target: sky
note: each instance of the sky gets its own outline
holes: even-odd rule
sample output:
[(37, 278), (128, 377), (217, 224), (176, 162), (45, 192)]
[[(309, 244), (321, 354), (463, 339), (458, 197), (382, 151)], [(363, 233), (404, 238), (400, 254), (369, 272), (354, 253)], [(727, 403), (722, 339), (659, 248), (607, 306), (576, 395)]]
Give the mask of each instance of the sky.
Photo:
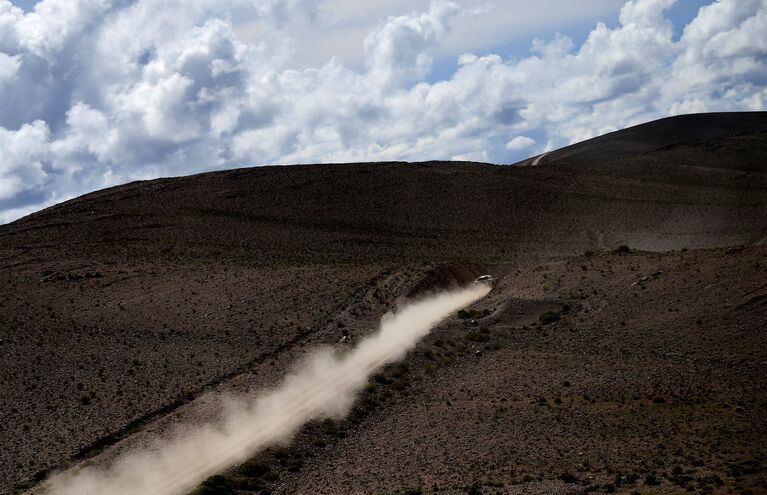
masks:
[(473, 160), (507, 164), (610, 131), (662, 117), (692, 112), (765, 110), (767, 98), (767, 0), (548, 0), (542, 3), (525, 0), (229, 0), (0, 0), (0, 223), (6, 223), (53, 204), (106, 187), (133, 181), (238, 167), (281, 164), (395, 160)]

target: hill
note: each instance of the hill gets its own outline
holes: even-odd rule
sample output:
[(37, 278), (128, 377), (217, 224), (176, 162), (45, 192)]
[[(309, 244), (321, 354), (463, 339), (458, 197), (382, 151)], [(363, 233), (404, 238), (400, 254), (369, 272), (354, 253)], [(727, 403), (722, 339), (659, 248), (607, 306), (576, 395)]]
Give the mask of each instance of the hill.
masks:
[[(287, 450), (266, 452), (257, 460), (279, 473), (279, 481), (267, 483), (274, 493), (366, 493), (438, 485), (440, 493), (493, 492), (573, 493), (590, 488), (633, 491), (638, 485), (716, 490), (719, 484), (765, 490), (765, 337), (760, 325), (767, 316), (764, 279), (767, 262), (767, 113), (682, 116), (646, 124), (552, 152), (534, 168), (450, 162), (311, 165), (243, 169), (133, 183), (85, 195), (0, 227), (0, 419), (0, 494), (31, 486), (52, 470), (90, 456), (96, 463), (169, 430), (176, 423), (207, 418), (206, 394), (259, 389), (273, 385), (310, 347), (338, 344), (342, 334), (355, 340), (374, 330), (380, 316), (403, 300), (435, 288), (464, 283), (487, 271), (499, 277), (500, 285), (474, 309), (487, 312), (476, 329), (457, 317), (443, 324), (407, 358), (402, 389), (375, 388), (374, 406), (336, 425), (309, 425)], [(568, 306), (555, 323), (543, 325), (538, 316)], [(247, 493), (244, 475), (234, 470), (227, 475)], [(298, 472), (287, 471), (287, 459), (302, 460)]]

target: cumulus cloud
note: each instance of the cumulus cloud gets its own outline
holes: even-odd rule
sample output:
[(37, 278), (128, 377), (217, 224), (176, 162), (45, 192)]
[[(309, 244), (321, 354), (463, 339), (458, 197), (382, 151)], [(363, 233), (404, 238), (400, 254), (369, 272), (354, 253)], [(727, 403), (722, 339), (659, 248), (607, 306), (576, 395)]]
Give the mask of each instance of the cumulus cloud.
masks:
[(433, 52), (448, 30), (451, 21), (461, 10), (456, 3), (446, 1), (432, 2), (429, 12), (420, 13), (416, 12), (406, 15), (389, 17), (386, 23), (372, 31), (366, 39), (364, 44), (371, 80), (387, 88), (398, 88), (408, 83), (422, 79), (431, 68)]
[(511, 151), (528, 149), (529, 148), (536, 144), (535, 140), (529, 137), (525, 136), (516, 136), (507, 143), (505, 147), (508, 150), (513, 150)]
[[(43, 0), (29, 14), (0, 0), (0, 221), (12, 220), (23, 213), (91, 190), (132, 180), (191, 173), (219, 168), (273, 163), (470, 158), (508, 163), (542, 151), (658, 117), (694, 111), (763, 110), (767, 104), (767, 40), (767, 0), (720, 0), (705, 6), (677, 37), (665, 13), (675, 0), (630, 0), (623, 6), (617, 26), (598, 23), (579, 47), (565, 35), (532, 42), (529, 57), (508, 59), (492, 54), (462, 54), (453, 75), (436, 82), (427, 82), (434, 55), (460, 17), (473, 15), (453, 1), (434, 0), (428, 9), (388, 17), (370, 31), (364, 42), (365, 66), (353, 70), (335, 58), (315, 67), (296, 69), (290, 62), (294, 54), (290, 28), (296, 19), (309, 24), (329, 6), (324, 0), (202, 0), (195, 2), (148, 0)], [(246, 15), (272, 27), (247, 42), (237, 36), (231, 20)]]

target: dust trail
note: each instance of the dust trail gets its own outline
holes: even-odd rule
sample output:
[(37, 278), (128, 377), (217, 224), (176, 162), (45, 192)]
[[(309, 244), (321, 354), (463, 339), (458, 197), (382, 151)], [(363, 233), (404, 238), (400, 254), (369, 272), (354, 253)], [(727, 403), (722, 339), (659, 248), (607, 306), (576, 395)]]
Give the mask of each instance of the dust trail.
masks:
[(483, 297), (490, 290), (485, 285), (440, 294), (404, 307), (397, 312), (383, 316), (379, 332), (361, 341), (357, 347), (340, 357), (329, 349), (315, 353), (299, 371), (287, 377), (279, 387), (249, 402), (241, 401), (230, 407), (220, 422), (199, 427), (173, 439), (154, 446), (151, 450), (128, 453), (108, 467), (92, 467), (61, 474), (48, 481), (42, 492), (47, 495), (178, 495), (187, 493), (209, 476), (245, 460), (261, 449), (285, 440), (311, 419), (327, 417), (341, 417), (348, 412), (357, 394), (365, 385), (370, 375), (385, 364), (399, 359), (437, 324), (451, 313)]

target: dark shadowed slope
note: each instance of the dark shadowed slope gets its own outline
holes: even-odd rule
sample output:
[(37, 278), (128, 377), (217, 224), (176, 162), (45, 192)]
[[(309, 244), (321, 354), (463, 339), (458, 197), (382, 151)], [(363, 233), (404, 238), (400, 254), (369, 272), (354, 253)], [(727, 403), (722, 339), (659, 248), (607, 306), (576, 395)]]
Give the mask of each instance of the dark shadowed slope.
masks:
[[(590, 163), (633, 158), (672, 146), (701, 144), (741, 135), (767, 131), (765, 112), (740, 112), (738, 113), (715, 113), (682, 115), (658, 120), (610, 133), (579, 143), (556, 150), (546, 155), (538, 164), (549, 164), (566, 162)], [(533, 160), (527, 160), (522, 163), (528, 163)]]
[[(650, 250), (748, 243), (764, 235), (767, 182), (767, 113), (676, 117), (646, 124), (570, 147), (566, 157), (600, 157), (600, 161), (573, 162), (553, 153), (554, 167), (513, 167), (451, 162), (360, 164), (253, 168), (134, 183), (96, 192), (27, 217), (0, 229), (0, 247), (50, 246), (57, 252), (114, 253), (117, 248), (152, 257), (170, 251), (238, 252), (262, 259), (369, 259), (383, 256), (401, 259), (425, 259), (465, 257), (490, 259), (517, 254), (572, 254), (586, 249), (626, 243)], [(653, 149), (670, 142), (676, 145), (626, 158), (608, 160), (614, 147)]]

